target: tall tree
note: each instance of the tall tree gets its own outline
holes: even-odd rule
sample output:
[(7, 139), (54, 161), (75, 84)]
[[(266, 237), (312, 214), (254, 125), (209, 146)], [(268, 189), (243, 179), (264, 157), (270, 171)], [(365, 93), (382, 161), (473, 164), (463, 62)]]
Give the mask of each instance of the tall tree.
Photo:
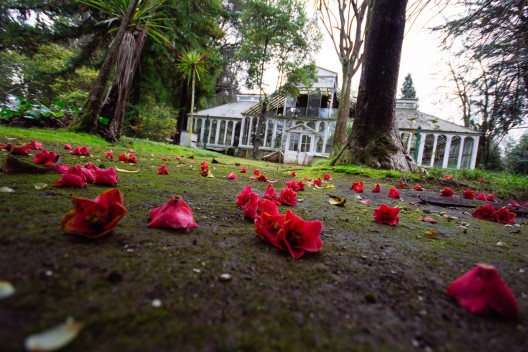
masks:
[(341, 97), (338, 111), (333, 143), (333, 149), (337, 150), (342, 147), (346, 140), (346, 131), (347, 123), (350, 113), (351, 85), (352, 79), (361, 65), (364, 55), (362, 51), (364, 39), (364, 20), (366, 16), (369, 0), (340, 0), (336, 1), (326, 0), (318, 0), (316, 3), (321, 22), (332, 40), (341, 65), (342, 73)]
[(245, 68), (247, 74), (245, 83), (249, 90), (256, 87), (264, 98), (260, 100), (262, 111), (259, 117), (253, 142), (253, 157), (257, 158), (265, 123), (266, 95), (263, 78), (267, 70), (273, 69), (277, 71), (279, 76), (285, 76), (301, 67), (311, 63), (313, 54), (318, 47), (320, 35), (314, 22), (310, 21), (305, 13), (304, 2), (300, 0), (247, 0), (244, 5), (244, 9), (241, 15), (241, 28), (242, 42), (237, 57)]
[(411, 166), (403, 151), (394, 120), (395, 114), (394, 109), (405, 22), (407, 0), (373, 0), (369, 11), (365, 47), (365, 56), (361, 75), (358, 98), (354, 123), (346, 145), (331, 163), (334, 164), (338, 162), (342, 164), (353, 163), (364, 164), (368, 166), (387, 169), (410, 170)]
[(404, 99), (415, 99), (416, 97), (416, 91), (413, 82), (412, 77), (410, 73), (409, 72), (406, 76), (401, 89), (401, 98)]

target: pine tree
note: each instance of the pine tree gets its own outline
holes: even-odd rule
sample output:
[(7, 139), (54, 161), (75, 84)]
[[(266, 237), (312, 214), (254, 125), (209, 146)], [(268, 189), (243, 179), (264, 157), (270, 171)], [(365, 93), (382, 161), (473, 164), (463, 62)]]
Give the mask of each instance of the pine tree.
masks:
[(410, 73), (409, 72), (405, 78), (405, 79), (401, 89), (401, 93), (402, 99), (416, 99), (416, 91), (414, 87), (412, 77)]

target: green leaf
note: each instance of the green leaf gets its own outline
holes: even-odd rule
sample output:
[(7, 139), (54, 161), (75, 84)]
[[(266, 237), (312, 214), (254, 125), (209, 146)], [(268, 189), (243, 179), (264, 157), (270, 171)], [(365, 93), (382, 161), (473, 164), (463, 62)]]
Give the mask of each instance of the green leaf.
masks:
[(101, 117), (103, 116), (98, 116), (98, 120), (101, 124), (106, 125), (108, 125), (110, 121), (109, 118)]

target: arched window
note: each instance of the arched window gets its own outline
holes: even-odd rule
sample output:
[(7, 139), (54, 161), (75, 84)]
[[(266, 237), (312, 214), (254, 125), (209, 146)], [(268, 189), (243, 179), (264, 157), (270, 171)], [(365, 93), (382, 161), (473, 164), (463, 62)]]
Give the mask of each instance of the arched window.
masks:
[(454, 136), (451, 141), (451, 144), (449, 153), (448, 168), (456, 168), (458, 163), (458, 157), (460, 149), (461, 140), (461, 136)]
[(232, 146), (232, 137), (233, 127), (235, 122), (233, 121), (227, 121), (227, 132), (224, 145)]
[(276, 121), (277, 120), (272, 119), (268, 119), (267, 122), (267, 126), (268, 126), (267, 130), (266, 139), (263, 144), (263, 147), (273, 147), (271, 144), (273, 136), (273, 127)]
[(461, 165), (460, 168), (469, 169), (471, 166), (471, 162), (474, 143), (474, 137), (466, 137), (464, 141), (462, 157)]
[(222, 145), (224, 140), (224, 135), (226, 128), (226, 122), (224, 119), (222, 122), (221, 120), (219, 124), (220, 128), (219, 136), (218, 140), (218, 144)]
[(214, 144), (215, 140), (216, 132), (216, 130), (218, 126), (218, 121), (216, 120), (212, 120), (210, 121), (209, 136), (209, 144)]
[(443, 160), (445, 152), (446, 143), (447, 139), (445, 135), (439, 135), (437, 141), (437, 147), (434, 156), (434, 164), (433, 166), (438, 168), (442, 168), (443, 164)]
[(319, 134), (319, 136), (317, 139), (316, 148), (316, 152), (321, 153), (325, 152), (324, 151), (324, 145), (325, 129), (326, 125), (325, 122), (319, 122), (318, 130)]
[(422, 161), (421, 165), (425, 166), (429, 166), (431, 164), (432, 154), (433, 156), (434, 139), (434, 135), (432, 134), (427, 134), (425, 138), (424, 148), (422, 157)]

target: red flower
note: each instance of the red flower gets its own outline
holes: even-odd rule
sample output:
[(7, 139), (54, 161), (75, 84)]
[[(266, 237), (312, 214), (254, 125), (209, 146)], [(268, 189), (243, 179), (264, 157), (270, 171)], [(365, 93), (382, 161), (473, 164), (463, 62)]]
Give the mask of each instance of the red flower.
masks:
[(327, 181), (331, 179), (331, 177), (327, 172), (323, 177), (324, 180)]
[(242, 167), (241, 171), (240, 169), (240, 173), (245, 173), (243, 174), (247, 173), (247, 169), (245, 167)]
[(440, 195), (442, 196), (449, 197), (453, 197), (454, 195), (454, 194), (453, 190), (447, 187), (444, 188), (444, 189), (440, 191)]
[(52, 162), (45, 162), (47, 163), (43, 164), (43, 166), (49, 168), (54, 167), (54, 163)]
[(10, 143), (6, 143), (8, 144), (0, 144), (0, 150), (4, 149), (5, 150), (10, 151), (13, 147), (14, 146)]
[(292, 257), (296, 259), (302, 257), (307, 252), (317, 252), (323, 247), (323, 243), (320, 237), (322, 230), (322, 224), (320, 220), (312, 221), (306, 221), (301, 218), (288, 209), (284, 218), (284, 222), (282, 230), (279, 236), (279, 240), (286, 248)]
[(486, 179), (482, 178), (480, 178), (479, 181), (481, 183), (486, 183)]
[(374, 211), (373, 216), (376, 221), (380, 224), (384, 223), (390, 225), (394, 225), (398, 223), (399, 219), (398, 214), (400, 210), (399, 208), (392, 208), (384, 204), (380, 204), (382, 205), (378, 208), (375, 208)]
[(259, 176), (260, 174), (260, 170), (259, 169), (255, 169), (253, 172), (254, 175)]
[(445, 180), (451, 180), (453, 176), (451, 175), (447, 175), (442, 179)]
[(128, 157), (128, 161), (129, 163), (133, 163), (136, 164), (138, 162), (136, 156), (132, 155), (129, 155)]
[(43, 144), (35, 140), (33, 140), (28, 144), (31, 149), (39, 150), (43, 150)]
[(468, 190), (463, 191), (463, 197), (467, 199), (474, 199), (475, 197), (475, 193), (471, 190), (468, 189)]
[(251, 193), (249, 196), (248, 202), (246, 202), (244, 206), (243, 213), (244, 218), (252, 220), (256, 218), (258, 214), (257, 213), (259, 197), (257, 193)]
[(54, 166), (54, 170), (59, 173), (63, 175), (67, 173), (70, 167), (70, 166), (66, 164), (60, 165), (61, 164), (57, 164)]
[(424, 189), (418, 184), (416, 184), (413, 188), (413, 190), (418, 191), (424, 191)]
[(146, 226), (153, 228), (164, 228), (183, 229), (194, 228), (198, 226), (194, 220), (192, 211), (188, 205), (185, 202), (181, 196), (175, 196), (163, 205), (150, 211), (150, 218), (151, 222)]
[(261, 211), (261, 215), (255, 218), (255, 229), (258, 236), (265, 241), (270, 243), (275, 246), (283, 250), (287, 250), (283, 243), (279, 240), (282, 233), (285, 219), (285, 215), (280, 215), (276, 206), (275, 207), (276, 211), (269, 212), (263, 209), (267, 208), (274, 209), (269, 205), (274, 203), (268, 200), (264, 199), (259, 201), (259, 208)]
[(29, 155), (29, 152), (32, 148), (27, 144), (20, 146), (11, 146), (10, 153), (14, 155), (18, 155), (23, 156)]
[(279, 201), (283, 204), (292, 206), (296, 206), (297, 199), (296, 197), (297, 193), (290, 188), (286, 188), (288, 189), (281, 190)]
[(319, 177), (318, 179), (314, 179), (313, 181), (313, 185), (319, 187), (323, 186), (322, 185), (322, 181)]
[(487, 199), (486, 195), (482, 193), (478, 193), (476, 197), (476, 199), (483, 201), (487, 201)]
[(72, 145), (70, 144), (64, 144), (63, 149), (67, 150), (71, 150), (72, 149)]
[(513, 207), (521, 207), (521, 205), (515, 201), (514, 200), (510, 200), (509, 202), (509, 206), (510, 205)]
[(494, 195), (495, 194), (489, 194), (486, 196), (486, 200), (491, 202), (495, 202)]
[(248, 185), (241, 193), (237, 195), (236, 205), (240, 207), (244, 207), (247, 202), (249, 201), (249, 197), (253, 192), (250, 186)]
[(166, 175), (170, 174), (169, 173), (167, 166), (164, 164), (162, 164), (157, 170), (157, 174)]
[(516, 215), (514, 212), (510, 212), (507, 207), (502, 207), (494, 213), (494, 218), (498, 223), (505, 224), (514, 224)]
[(123, 153), (124, 154), (122, 154), (118, 156), (118, 160), (125, 163), (129, 161), (127, 160), (129, 160), (127, 156)]
[(288, 188), (290, 188), (294, 191), (298, 191), (300, 189), (300, 185), (294, 180), (292, 180), (285, 183), (287, 187)]
[(175, 160), (180, 161), (181, 159), (181, 157), (177, 156), (176, 155)]
[(136, 152), (135, 151), (134, 149), (128, 149), (128, 153), (132, 154)]
[(208, 164), (206, 161), (202, 161), (200, 165), (201, 170), (207, 170), (209, 169)]
[(68, 170), (59, 180), (55, 182), (52, 186), (57, 187), (77, 187), (81, 188), (86, 186), (87, 182), (86, 178), (82, 170), (81, 166), (77, 165), (78, 166), (70, 167)]
[(398, 185), (397, 186), (398, 189), (406, 189), (409, 187), (401, 181), (400, 181)]
[(447, 290), (449, 295), (455, 298), (462, 307), (473, 314), (479, 314), (486, 315), (494, 312), (502, 315), (508, 318), (514, 319), (518, 317), (519, 311), (517, 303), (513, 294), (498, 272), (496, 268), (490, 265), (482, 264), (478, 264), (476, 267), (458, 278), (450, 284)]
[(301, 179), (297, 184), (298, 186), (298, 191), (304, 191), (305, 185)]
[(92, 169), (81, 166), (80, 168), (88, 183), (94, 183), (95, 181), (94, 171)]
[(268, 181), (268, 178), (263, 174), (259, 174), (257, 178), (257, 181), (264, 182)]
[(51, 152), (46, 150), (42, 150), (42, 151), (34, 156), (34, 162), (38, 164), (45, 164), (49, 162), (50, 162), (54, 163), (56, 160), (58, 156), (55, 152)]
[(81, 146), (83, 147), (77, 147), (73, 149), (74, 150), (69, 153), (72, 155), (81, 155), (88, 156), (90, 155), (90, 151), (89, 150), (86, 146)]
[(294, 171), (292, 172), (291, 172), (290, 176), (292, 177), (296, 177), (296, 172)]
[(359, 182), (354, 181), (352, 184), (351, 188), (354, 192), (359, 193), (363, 193), (364, 191), (363, 182), (359, 181)]
[(110, 159), (114, 160), (112, 159), (114, 158), (112, 150), (108, 151), (106, 151), (105, 154), (104, 158)]
[(400, 194), (398, 190), (395, 188), (390, 188), (390, 189), (388, 193), (388, 197), (398, 199), (400, 198)]
[(107, 185), (114, 186), (118, 183), (119, 177), (115, 169), (116, 168), (111, 167), (106, 169), (95, 168), (94, 173), (95, 179), (94, 183), (100, 185)]
[(495, 217), (495, 211), (494, 207), (490, 204), (484, 204), (486, 205), (476, 208), (476, 209), (472, 214), (473, 217), (480, 219), (489, 221), (493, 221)]
[(239, 180), (238, 179), (237, 175), (233, 172), (232, 172), (227, 176), (225, 177), (228, 179), (235, 180)]
[(280, 202), (277, 195), (275, 190), (272, 184), (269, 184), (264, 194), (263, 199), (266, 199), (271, 201), (275, 204), (280, 204)]
[(279, 211), (278, 206), (281, 203), (265, 198), (258, 200), (257, 211), (257, 217), (263, 215), (261, 214), (267, 213), (271, 215), (278, 215)]
[(74, 209), (66, 214), (61, 221), (61, 225), (64, 231), (68, 233), (75, 234), (94, 239), (105, 235), (114, 229), (121, 218), (126, 214), (127, 210), (123, 205), (123, 201), (121, 193), (116, 189), (112, 189), (102, 193), (93, 200), (79, 197), (72, 197), (72, 201), (74, 205)]
[(380, 193), (381, 189), (379, 184), (378, 184), (370, 191), (373, 193)]

